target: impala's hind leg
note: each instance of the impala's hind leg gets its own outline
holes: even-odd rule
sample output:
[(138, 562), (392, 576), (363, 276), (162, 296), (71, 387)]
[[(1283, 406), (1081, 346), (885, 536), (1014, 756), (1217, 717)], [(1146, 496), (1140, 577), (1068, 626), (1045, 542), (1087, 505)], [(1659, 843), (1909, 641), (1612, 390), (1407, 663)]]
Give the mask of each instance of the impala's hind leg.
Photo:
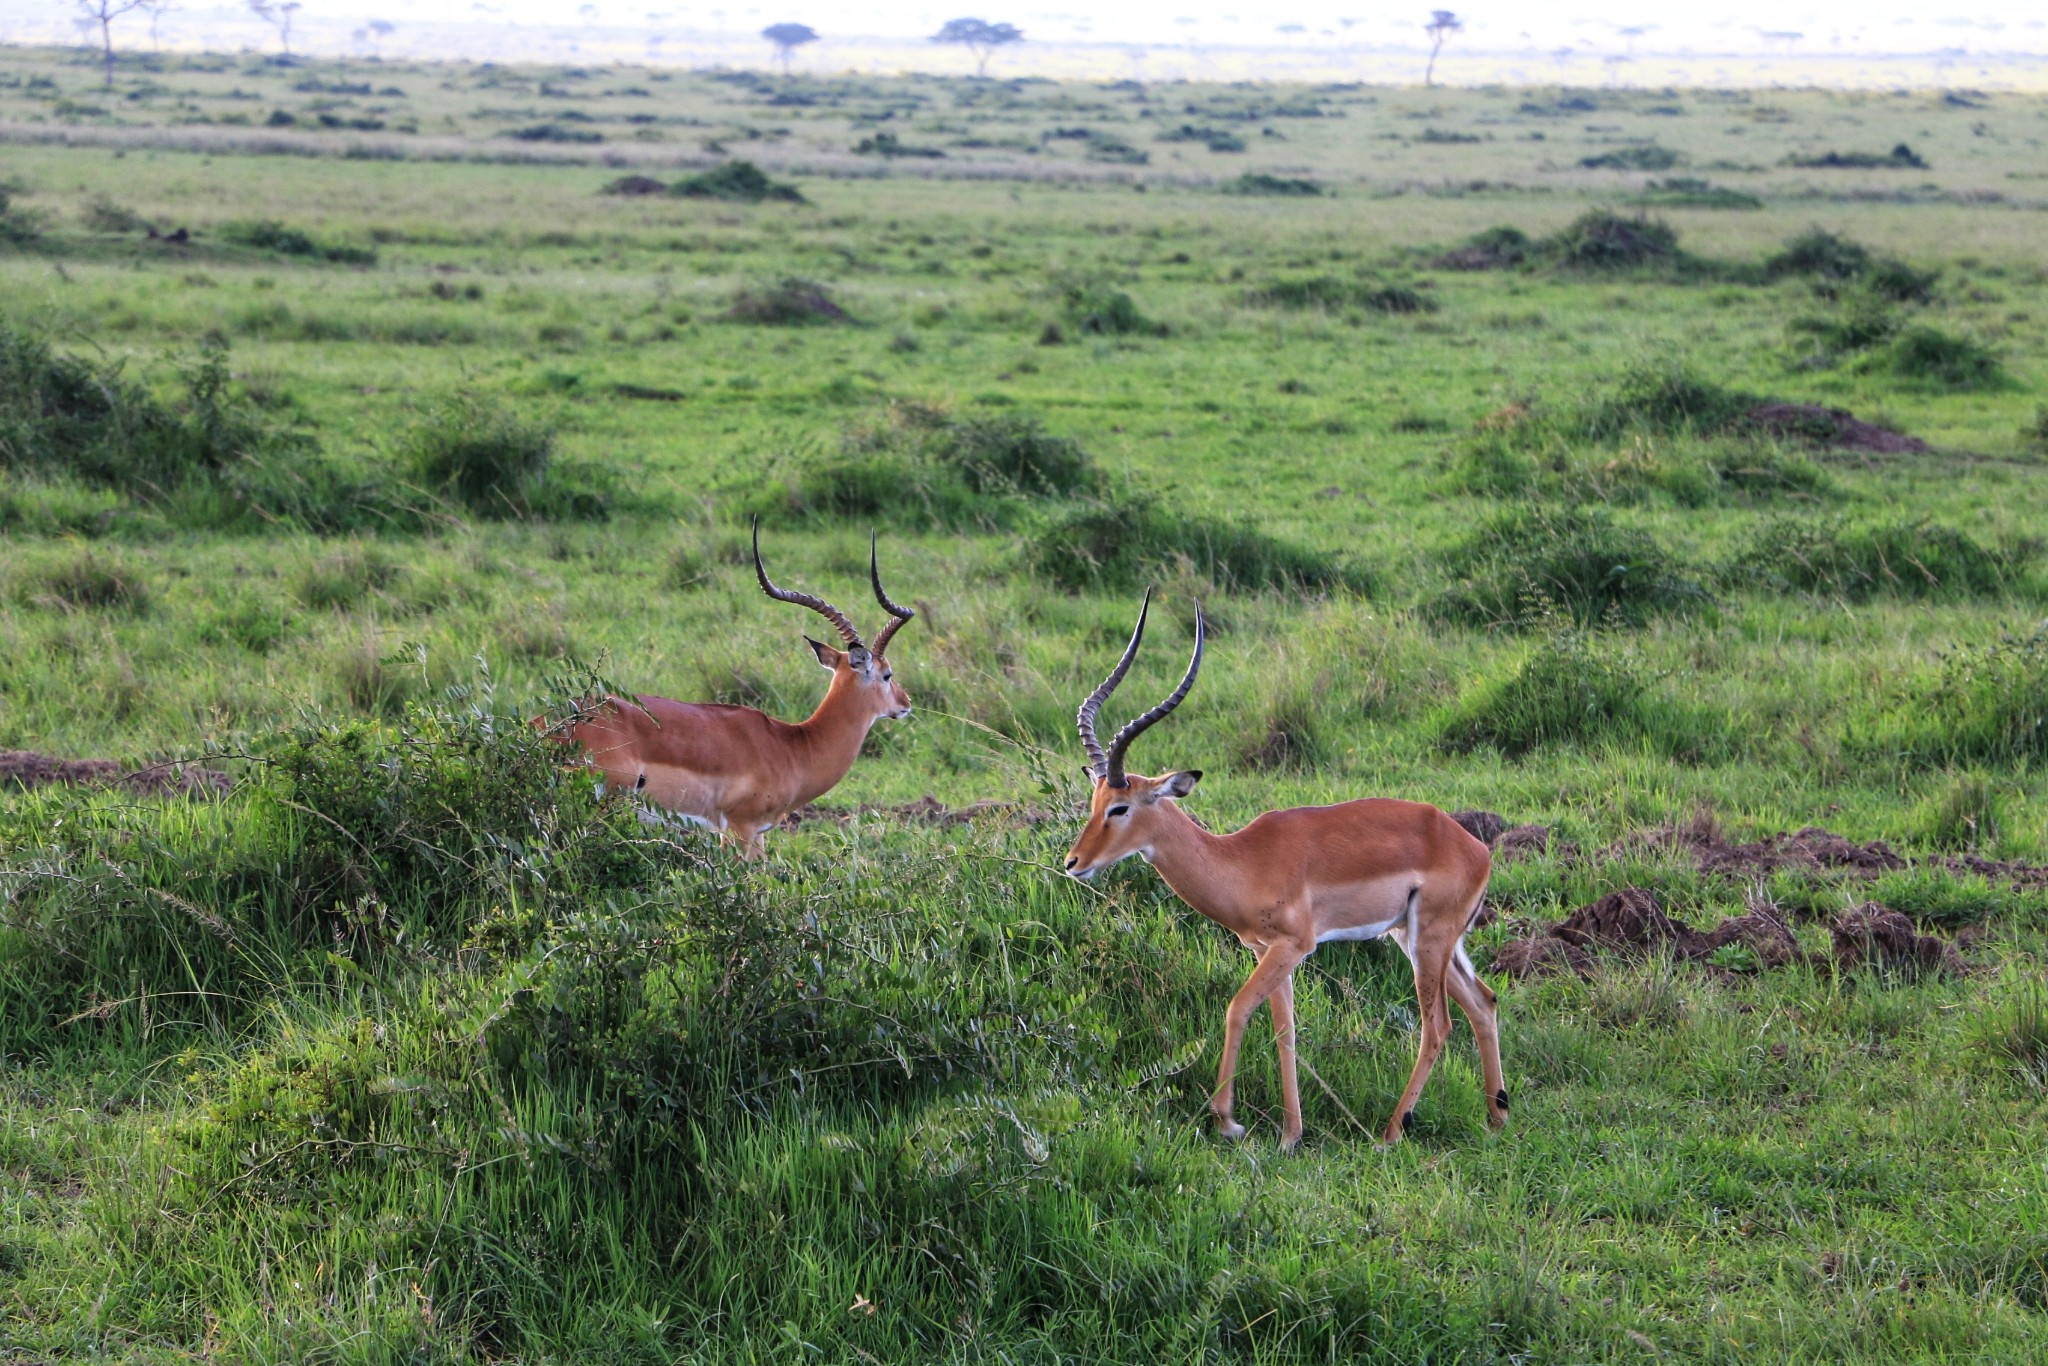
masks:
[(1489, 1125), (1494, 1128), (1504, 1127), (1508, 1116), (1508, 1101), (1500, 1055), (1496, 996), (1478, 976), (1463, 948), (1462, 939), (1455, 949), (1448, 967), (1446, 987), (1470, 1022), (1476, 1038), (1482, 1066)]

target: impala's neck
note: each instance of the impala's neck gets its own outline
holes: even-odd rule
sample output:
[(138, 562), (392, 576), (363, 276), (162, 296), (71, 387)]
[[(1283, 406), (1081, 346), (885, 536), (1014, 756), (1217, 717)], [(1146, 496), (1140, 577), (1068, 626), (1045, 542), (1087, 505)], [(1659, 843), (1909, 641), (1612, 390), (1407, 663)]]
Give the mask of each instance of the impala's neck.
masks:
[(827, 693), (810, 716), (793, 727), (810, 762), (806, 766), (805, 788), (798, 801), (809, 801), (834, 787), (852, 767), (877, 716), (861, 694), (860, 685), (847, 674), (835, 674)]
[(1202, 828), (1174, 802), (1161, 801), (1153, 814), (1155, 829), (1148, 859), (1173, 891), (1194, 910), (1229, 928), (1238, 908), (1227, 894), (1238, 883), (1231, 863), (1227, 836), (1218, 836)]

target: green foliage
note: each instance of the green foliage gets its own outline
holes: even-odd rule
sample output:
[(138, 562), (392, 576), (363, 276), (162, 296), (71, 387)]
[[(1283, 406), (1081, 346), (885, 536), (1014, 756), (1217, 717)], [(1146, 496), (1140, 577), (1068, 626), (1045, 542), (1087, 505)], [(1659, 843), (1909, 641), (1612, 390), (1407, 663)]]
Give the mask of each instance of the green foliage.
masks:
[(1974, 1014), (1970, 1022), (1971, 1042), (1992, 1065), (2009, 1070), (2034, 1092), (2048, 1091), (2048, 995), (2038, 970), (2015, 973), (2003, 984), (2000, 993)]
[(1826, 292), (1854, 281), (1880, 300), (1923, 303), (1930, 300), (1939, 272), (1918, 270), (1894, 258), (1876, 256), (1855, 240), (1815, 227), (1790, 240), (1783, 249), (1765, 259), (1763, 267), (1766, 278), (1805, 277), (1816, 280)]
[(1755, 396), (1728, 389), (1703, 378), (1684, 365), (1666, 360), (1651, 360), (1630, 365), (1611, 389), (1588, 403), (1577, 425), (1587, 438), (1610, 441), (1628, 433), (1679, 434), (1706, 434), (1728, 429), (1760, 401)]
[(1545, 254), (1565, 269), (1592, 272), (1626, 271), (1671, 264), (1679, 258), (1677, 234), (1666, 222), (1644, 215), (1624, 216), (1606, 208), (1588, 209), (1545, 243)]
[(1068, 591), (1127, 590), (1164, 575), (1183, 561), (1197, 575), (1222, 588), (1303, 590), (1345, 588), (1364, 590), (1369, 582), (1360, 570), (1333, 556), (1270, 537), (1248, 523), (1232, 523), (1180, 513), (1149, 494), (1131, 493), (1087, 501), (1049, 514), (1024, 543), (1025, 562), (1033, 573)]
[(1364, 280), (1342, 280), (1326, 276), (1278, 281), (1247, 293), (1246, 301), (1251, 304), (1299, 309), (1332, 309), (1357, 308), (1394, 314), (1411, 314), (1436, 311), (1439, 305), (1435, 299), (1407, 286)]
[(1146, 317), (1128, 293), (1100, 283), (1076, 281), (1062, 287), (1062, 300), (1065, 313), (1074, 327), (1084, 334), (1114, 336), (1164, 336), (1167, 332), (1165, 325)]
[(1924, 518), (1853, 524), (1837, 519), (1779, 517), (1757, 525), (1741, 540), (1719, 574), (1727, 586), (1752, 586), (1770, 591), (1812, 593), (1858, 601), (1880, 595), (1950, 599), (1996, 595), (2009, 590), (2020, 565), (2016, 555), (1987, 548), (1963, 531)]
[(605, 141), (604, 134), (594, 129), (565, 126), (559, 122), (545, 122), (505, 131), (504, 136), (521, 141), (538, 143), (593, 144)]
[(1641, 625), (1655, 616), (1696, 610), (1709, 600), (1699, 585), (1683, 575), (1681, 564), (1647, 532), (1617, 523), (1604, 510), (1538, 505), (1502, 511), (1438, 557), (1455, 584), (1428, 604), (1438, 618), (1491, 628), (1526, 628), (1555, 613), (1583, 627), (1603, 623)]
[(947, 154), (940, 148), (903, 143), (897, 134), (885, 130), (863, 138), (850, 149), (857, 155), (876, 155), (888, 158), (912, 158), (943, 159)]
[(37, 239), (41, 233), (41, 225), (28, 212), (14, 206), (12, 192), (9, 186), (0, 183), (0, 245), (24, 245)]
[(1897, 332), (1888, 343), (1865, 354), (1857, 367), (1867, 373), (1881, 374), (1935, 389), (1957, 391), (1981, 391), (2008, 387), (2011, 382), (1997, 356), (1982, 344), (1923, 325), (1911, 325)]
[(669, 186), (669, 194), (687, 198), (704, 198), (733, 202), (758, 203), (768, 201), (795, 203), (808, 202), (794, 185), (772, 181), (754, 162), (736, 159), (724, 163), (707, 171), (680, 179)]
[(1921, 838), (1930, 847), (1946, 850), (1975, 850), (1995, 848), (2003, 832), (2002, 804), (1997, 784), (1980, 773), (1958, 773), (1923, 804), (1920, 814)]
[(855, 320), (836, 303), (823, 285), (800, 277), (786, 277), (777, 282), (740, 290), (723, 316), (725, 320), (767, 326), (793, 326), (847, 324)]
[(1788, 157), (1786, 164), (1794, 167), (1807, 168), (1888, 169), (1928, 169), (1928, 163), (1907, 144), (1901, 141), (1887, 153), (1845, 152), (1830, 151), (1813, 155)]
[(146, 580), (133, 568), (86, 549), (62, 560), (19, 575), (14, 586), (19, 596), (28, 601), (49, 603), (67, 611), (115, 611), (135, 614), (146, 610), (152, 597)]
[(469, 391), (444, 396), (428, 404), (403, 440), (400, 458), (409, 477), (427, 490), (485, 516), (524, 518), (548, 506), (545, 489), (556, 440), (552, 426), (523, 418), (502, 403)]
[(1837, 310), (1831, 314), (1803, 316), (1791, 323), (1792, 332), (1811, 338), (1813, 349), (1807, 360), (1814, 365), (1833, 365), (1845, 356), (1869, 351), (1890, 342), (1906, 324), (1903, 316), (1880, 292), (1859, 287), (1841, 291)]
[(221, 228), (218, 233), (223, 240), (282, 255), (352, 265), (374, 265), (378, 259), (376, 249), (321, 242), (303, 231), (272, 220), (230, 222)]
[(1225, 194), (1276, 197), (1316, 197), (1326, 192), (1320, 183), (1310, 178), (1278, 176), (1262, 172), (1254, 172), (1241, 175), (1220, 187)]
[(1542, 247), (1520, 229), (1499, 225), (1476, 234), (1438, 259), (1437, 263), (1441, 268), (1459, 270), (1485, 270), (1517, 268), (1531, 262), (1539, 253)]
[(1672, 177), (1648, 183), (1633, 202), (1649, 207), (1742, 210), (1756, 210), (1763, 208), (1763, 200), (1756, 195), (1717, 185), (1698, 177)]
[(1553, 745), (1631, 737), (1642, 732), (1649, 690), (1636, 667), (1595, 638), (1572, 630), (1552, 630), (1504, 676), (1481, 682), (1459, 699), (1437, 726), (1437, 744), (1454, 752), (1488, 746), (1511, 758)]
[(1931, 677), (1909, 681), (1886, 712), (1859, 738), (1864, 747), (1919, 761), (1956, 765), (2015, 765), (2048, 759), (2048, 626), (2023, 634), (2008, 633), (1985, 645), (1959, 645), (1945, 654)]
[(1669, 170), (1681, 161), (1680, 153), (1654, 144), (1624, 146), (1613, 151), (1584, 157), (1578, 162), (1582, 168), (1632, 171), (1658, 171)]

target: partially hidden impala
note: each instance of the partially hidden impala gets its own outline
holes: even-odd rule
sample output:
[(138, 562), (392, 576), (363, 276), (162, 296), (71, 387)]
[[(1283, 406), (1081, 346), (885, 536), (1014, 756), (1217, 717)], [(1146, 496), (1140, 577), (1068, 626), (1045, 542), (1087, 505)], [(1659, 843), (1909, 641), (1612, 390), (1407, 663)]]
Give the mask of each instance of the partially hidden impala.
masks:
[(1490, 1125), (1502, 1127), (1509, 1111), (1500, 1058), (1496, 996), (1477, 975), (1463, 945), (1491, 873), (1489, 850), (1437, 807), (1408, 800), (1368, 799), (1266, 812), (1233, 834), (1214, 835), (1178, 806), (1202, 777), (1198, 769), (1149, 777), (1125, 771), (1130, 744), (1180, 705), (1193, 686), (1202, 662), (1207, 628), (1197, 603), (1193, 654), (1185, 676), (1168, 697), (1118, 730), (1106, 749), (1096, 738), (1096, 716), (1137, 657), (1149, 608), (1149, 591), (1128, 645), (1112, 672), (1081, 704), (1076, 720), (1094, 784), (1087, 822), (1065, 862), (1067, 873), (1084, 879), (1135, 853), (1149, 862), (1184, 903), (1237, 936), (1258, 963), (1228, 1006), (1218, 1082), (1209, 1104), (1222, 1137), (1241, 1138), (1246, 1130), (1233, 1119), (1233, 1080), (1246, 1025), (1262, 1002), (1270, 1005), (1282, 1081), (1284, 1149), (1296, 1145), (1303, 1130), (1297, 1078), (1293, 973), (1321, 943), (1391, 937), (1410, 958), (1419, 1006), (1420, 1046), (1412, 1074), (1381, 1139), (1398, 1142), (1451, 1030), (1447, 998), (1457, 1001), (1477, 1035)]
[(894, 635), (916, 612), (891, 600), (883, 587), (871, 536), (870, 577), (875, 598), (890, 618), (869, 645), (844, 613), (821, 597), (780, 588), (769, 579), (760, 555), (758, 518), (753, 527), (753, 560), (760, 586), (769, 597), (815, 610), (830, 623), (845, 645), (843, 650), (806, 637), (820, 664), (832, 675), (824, 698), (805, 721), (790, 724), (748, 707), (714, 703), (687, 703), (654, 696), (606, 697), (566, 728), (564, 739), (580, 746), (608, 788), (624, 790), (687, 821), (709, 827), (738, 842), (743, 858), (762, 855), (765, 833), (793, 811), (834, 788), (850, 769), (876, 721), (908, 717), (912, 707), (885, 654)]

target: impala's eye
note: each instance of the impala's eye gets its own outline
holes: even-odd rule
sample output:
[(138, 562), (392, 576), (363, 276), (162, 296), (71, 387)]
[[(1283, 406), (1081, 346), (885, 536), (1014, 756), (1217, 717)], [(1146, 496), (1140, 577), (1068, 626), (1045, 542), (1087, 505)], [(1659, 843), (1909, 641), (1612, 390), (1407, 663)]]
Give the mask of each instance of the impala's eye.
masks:
[(889, 671), (885, 671), (882, 675), (882, 680), (885, 682), (893, 680), (893, 670)]
[(1105, 813), (1106, 817), (1118, 817), (1127, 814), (1129, 810), (1129, 805), (1120, 803), (1109, 808)]

